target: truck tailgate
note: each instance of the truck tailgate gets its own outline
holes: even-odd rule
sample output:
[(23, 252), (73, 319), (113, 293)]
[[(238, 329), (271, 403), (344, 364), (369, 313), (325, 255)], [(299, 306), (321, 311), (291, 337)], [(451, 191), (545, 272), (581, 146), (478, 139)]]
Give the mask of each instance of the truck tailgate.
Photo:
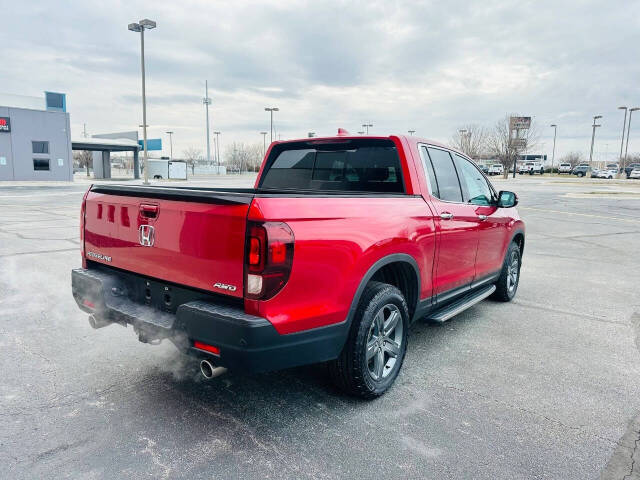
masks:
[(253, 196), (248, 193), (231, 193), (179, 188), (94, 186), (86, 197), (84, 241), (85, 257), (89, 260), (174, 283), (236, 297), (243, 297), (243, 272), (245, 233), (247, 212)]

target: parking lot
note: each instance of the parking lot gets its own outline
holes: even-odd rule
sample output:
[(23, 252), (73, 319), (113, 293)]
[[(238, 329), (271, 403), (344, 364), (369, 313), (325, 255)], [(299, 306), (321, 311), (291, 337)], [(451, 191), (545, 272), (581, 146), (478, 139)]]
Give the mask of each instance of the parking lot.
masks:
[[(405, 365), (394, 387), (382, 398), (369, 402), (346, 397), (332, 387), (320, 365), (254, 376), (229, 374), (207, 382), (202, 379), (196, 362), (178, 353), (168, 341), (157, 347), (139, 343), (131, 330), (116, 325), (93, 331), (71, 297), (70, 270), (80, 265), (78, 231), (80, 199), (89, 184), (18, 184), (0, 187), (0, 416), (0, 477), (7, 478), (415, 478), (542, 479), (631, 478), (640, 478), (640, 452), (636, 453), (640, 426), (640, 182), (529, 176), (505, 180), (492, 178), (497, 188), (515, 190), (520, 198), (519, 210), (528, 227), (520, 287), (516, 299), (508, 305), (486, 300), (444, 324), (417, 323), (411, 333)], [(214, 186), (251, 185), (252, 176), (200, 180)]]

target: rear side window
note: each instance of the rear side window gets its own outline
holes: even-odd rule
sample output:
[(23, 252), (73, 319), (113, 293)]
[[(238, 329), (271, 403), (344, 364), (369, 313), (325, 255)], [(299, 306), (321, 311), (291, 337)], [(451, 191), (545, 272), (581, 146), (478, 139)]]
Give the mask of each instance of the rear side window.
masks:
[(457, 202), (462, 202), (462, 193), (457, 173), (454, 166), (453, 161), (450, 155), (447, 151), (435, 148), (427, 148), (432, 163), (436, 181), (438, 186), (438, 193), (437, 197), (444, 201)]
[(404, 188), (399, 157), (395, 145), (389, 140), (365, 140), (354, 139), (342, 142), (330, 143), (305, 142), (284, 144), (274, 147), (260, 182), (260, 188), (281, 190), (292, 189), (330, 191), (404, 193)]

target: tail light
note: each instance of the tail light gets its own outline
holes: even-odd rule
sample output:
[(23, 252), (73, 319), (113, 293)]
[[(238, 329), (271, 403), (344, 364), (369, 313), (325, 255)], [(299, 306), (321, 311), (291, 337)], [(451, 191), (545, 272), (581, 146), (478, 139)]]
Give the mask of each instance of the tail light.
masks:
[(292, 231), (286, 223), (278, 222), (248, 222), (245, 253), (245, 296), (250, 299), (265, 300), (273, 297), (284, 287), (288, 280), (292, 266), (294, 247), (294, 236)]
[(85, 253), (84, 234), (85, 225), (86, 205), (86, 200), (91, 188), (89, 188), (83, 197), (81, 206), (80, 219), (80, 246), (81, 250), (82, 264), (83, 268), (87, 268), (86, 261)]

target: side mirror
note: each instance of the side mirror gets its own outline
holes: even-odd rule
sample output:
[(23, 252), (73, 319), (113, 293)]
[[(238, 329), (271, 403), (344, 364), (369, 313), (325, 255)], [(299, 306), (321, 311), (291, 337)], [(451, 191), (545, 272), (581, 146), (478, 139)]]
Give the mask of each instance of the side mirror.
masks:
[(509, 191), (500, 191), (498, 195), (498, 202), (497, 206), (500, 208), (508, 208), (516, 206), (518, 203), (518, 199), (517, 195), (513, 192)]

